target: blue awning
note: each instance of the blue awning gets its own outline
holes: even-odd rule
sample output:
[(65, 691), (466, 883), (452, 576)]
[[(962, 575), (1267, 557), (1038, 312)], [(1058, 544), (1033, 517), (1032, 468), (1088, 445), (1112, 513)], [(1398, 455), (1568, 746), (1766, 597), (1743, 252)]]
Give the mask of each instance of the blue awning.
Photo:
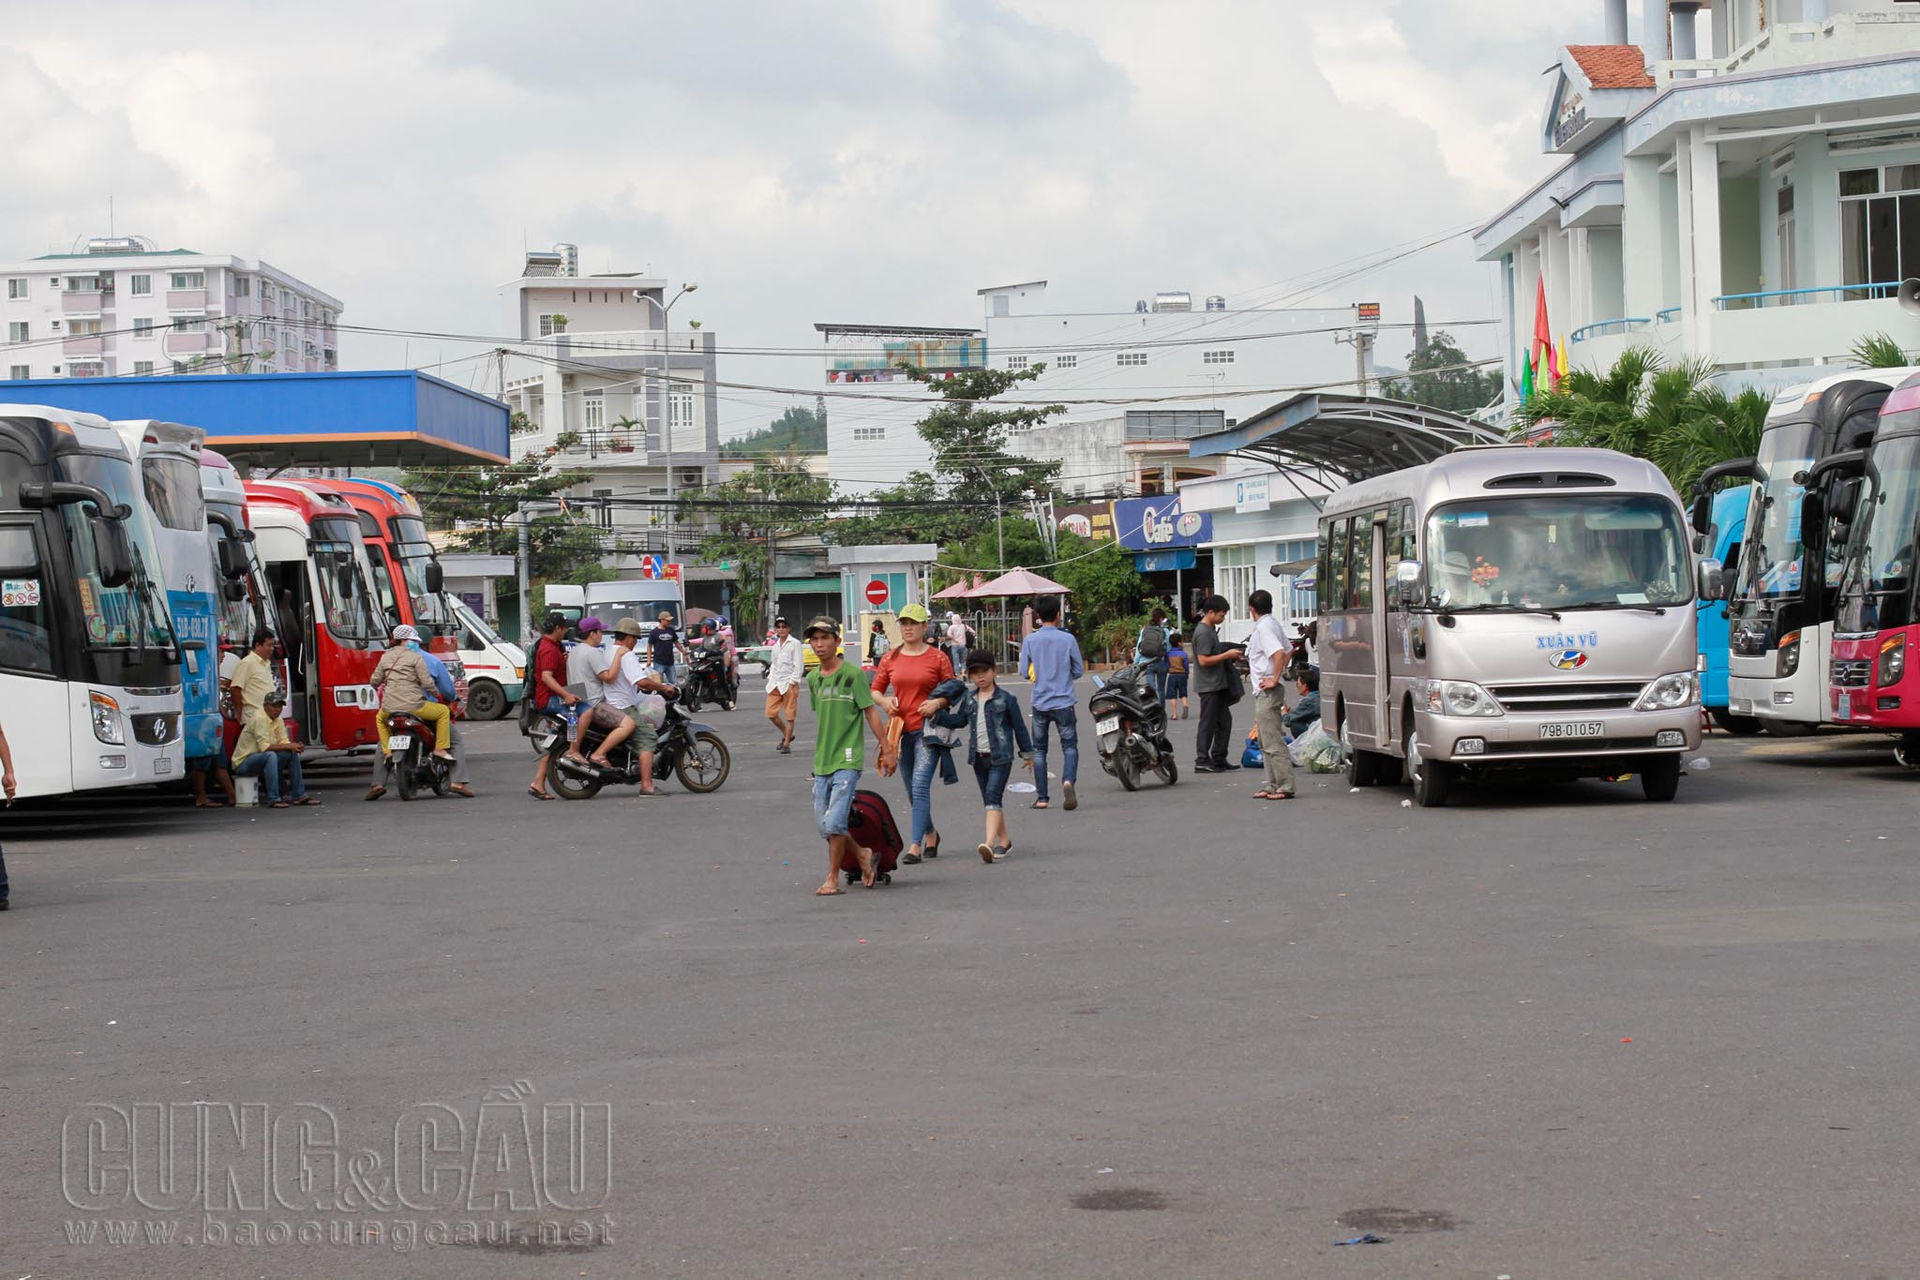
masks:
[(110, 419), (154, 419), (198, 427), (206, 431), (208, 447), (256, 466), (424, 466), (481, 463), (501, 464), (509, 461), (509, 409), (502, 402), (415, 370), (384, 371), (72, 378), (0, 381), (0, 402), (40, 404), (99, 414)]

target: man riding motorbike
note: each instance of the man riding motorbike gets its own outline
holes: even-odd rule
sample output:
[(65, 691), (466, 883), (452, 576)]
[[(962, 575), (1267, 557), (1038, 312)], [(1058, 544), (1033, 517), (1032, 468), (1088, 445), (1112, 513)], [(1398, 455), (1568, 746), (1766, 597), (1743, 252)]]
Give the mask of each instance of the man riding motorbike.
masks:
[(606, 705), (623, 713), (621, 724), (609, 731), (590, 759), (592, 764), (604, 768), (611, 767), (609, 753), (637, 732), (641, 779), (641, 795), (655, 795), (652, 774), (654, 749), (657, 743), (657, 728), (637, 705), (642, 693), (672, 693), (674, 688), (649, 674), (649, 664), (635, 652), (636, 642), (645, 634), (633, 618), (622, 618), (614, 626), (616, 652), (612, 666), (619, 673), (607, 690)]
[[(409, 713), (433, 726), (435, 735), (434, 757), (451, 764), (451, 707), (434, 699), (437, 692), (434, 675), (422, 652), (419, 633), (412, 626), (403, 624), (392, 629), (389, 649), (381, 656), (368, 683), (381, 692), (376, 724), (381, 774), (388, 762), (388, 714)], [(386, 789), (382, 781), (376, 781), (364, 798), (369, 801), (380, 799)]]

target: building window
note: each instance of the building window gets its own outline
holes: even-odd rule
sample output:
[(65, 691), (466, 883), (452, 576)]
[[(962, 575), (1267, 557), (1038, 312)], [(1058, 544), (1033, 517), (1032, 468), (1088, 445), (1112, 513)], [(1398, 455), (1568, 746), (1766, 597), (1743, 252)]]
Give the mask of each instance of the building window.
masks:
[(70, 366), (69, 376), (75, 378), (98, 377), (103, 375), (103, 365), (91, 362), (76, 362)]
[(241, 276), (234, 276), (233, 281), (233, 291), (235, 297), (251, 297), (251, 281), (249, 277)]
[(583, 398), (583, 427), (590, 431), (598, 431), (605, 428), (605, 403), (603, 395), (599, 393), (588, 393)]
[(184, 290), (203, 289), (205, 285), (205, 271), (170, 272), (170, 288), (176, 290)]
[(1231, 546), (1215, 548), (1217, 589), (1229, 602), (1229, 620), (1248, 619), (1246, 599), (1256, 587), (1255, 549), (1251, 546)]
[(29, 341), (29, 323), (24, 321), (9, 322), (9, 342), (20, 343)]
[(1843, 285), (1881, 287), (1856, 289), (1843, 296), (1848, 300), (1890, 296), (1902, 279), (1920, 272), (1920, 163), (1842, 171), (1840, 175)]
[(98, 319), (76, 319), (68, 322), (68, 334), (78, 336), (91, 336), (100, 334), (102, 330), (102, 321)]
[(28, 380), (31, 375), (29, 365), (16, 364), (10, 367), (10, 379), (15, 381)]
[(26, 278), (8, 278), (8, 298), (16, 300), (28, 298), (28, 282)]
[(855, 443), (879, 441), (884, 439), (886, 435), (886, 427), (855, 427), (852, 432), (852, 437)]
[(1062, 354), (1055, 357), (1055, 368), (1060, 369), (1071, 369), (1077, 367), (1077, 354)]
[(148, 274), (135, 274), (130, 277), (130, 295), (135, 296), (150, 296), (152, 292), (152, 277)]
[(1117, 364), (1121, 367), (1138, 367), (1147, 365), (1147, 354), (1143, 352), (1122, 352), (1117, 355)]
[(611, 500), (614, 495), (613, 489), (593, 489), (592, 494), (597, 510), (597, 522), (602, 529), (611, 529), (613, 525), (613, 510)]
[(263, 281), (260, 296), (263, 307), (274, 303), (276, 297), (274, 287), (269, 283)]
[(548, 313), (539, 315), (539, 337), (549, 337), (565, 331), (565, 319), (558, 313)]
[(50, 321), (50, 329), (54, 332), (60, 332), (63, 323), (59, 320)]
[(98, 291), (100, 287), (99, 276), (76, 276), (67, 278), (66, 286), (69, 291)]
[(1007, 358), (1006, 367), (1010, 370), (1023, 370), (1027, 368), (1029, 363), (1028, 357), (1024, 356), (1011, 356)]
[(669, 432), (676, 434), (694, 426), (694, 397), (691, 389), (684, 386), (676, 385), (670, 388), (668, 395)]
[(137, 318), (133, 320), (132, 330), (134, 338), (152, 337), (154, 329), (154, 321), (150, 318)]
[(171, 327), (175, 332), (184, 333), (206, 333), (206, 321), (204, 317), (194, 317), (176, 316), (171, 319)]
[(134, 376), (144, 376), (151, 375), (154, 370), (154, 362), (150, 361), (135, 361), (133, 367)]
[(1235, 352), (1231, 349), (1221, 349), (1217, 350), (1204, 350), (1202, 354), (1203, 364), (1230, 364), (1235, 362)]

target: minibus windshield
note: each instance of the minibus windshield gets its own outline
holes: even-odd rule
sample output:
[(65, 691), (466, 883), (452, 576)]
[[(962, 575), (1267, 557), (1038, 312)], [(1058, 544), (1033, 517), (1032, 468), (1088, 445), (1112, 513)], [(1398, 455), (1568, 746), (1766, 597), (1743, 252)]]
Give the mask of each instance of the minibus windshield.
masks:
[(1498, 498), (1455, 503), (1434, 510), (1429, 519), (1427, 544), (1431, 603), (1438, 608), (1483, 611), (1665, 606), (1687, 602), (1692, 596), (1686, 540), (1676, 506), (1654, 495), (1555, 494)]

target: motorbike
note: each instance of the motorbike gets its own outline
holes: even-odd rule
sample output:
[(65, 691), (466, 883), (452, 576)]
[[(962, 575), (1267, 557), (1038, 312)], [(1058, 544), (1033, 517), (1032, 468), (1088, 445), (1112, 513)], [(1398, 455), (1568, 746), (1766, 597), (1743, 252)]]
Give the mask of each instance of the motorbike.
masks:
[(1089, 702), (1101, 766), (1128, 791), (1137, 791), (1142, 773), (1152, 770), (1170, 786), (1179, 780), (1175, 751), (1167, 735), (1166, 713), (1156, 690), (1150, 662), (1115, 670), (1092, 694)]
[[(661, 695), (666, 699), (666, 718), (658, 733), (653, 766), (654, 781), (675, 775), (688, 791), (703, 794), (717, 791), (730, 775), (730, 751), (712, 727), (689, 718), (681, 709), (675, 696)], [(636, 785), (640, 783), (639, 754), (632, 736), (615, 748), (605, 768), (568, 758), (568, 742), (563, 721), (549, 745), (549, 784), (564, 800), (589, 800), (607, 785)], [(581, 755), (591, 756), (623, 713), (600, 704), (587, 722), (580, 746)]]
[(683, 694), (688, 712), (697, 712), (703, 698), (719, 706), (722, 710), (731, 711), (736, 706), (738, 690), (737, 678), (729, 674), (724, 645), (703, 643), (691, 654), (689, 674)]
[(387, 713), (388, 739), (388, 768), (402, 801), (410, 801), (425, 789), (445, 798), (451, 791), (451, 764), (433, 755), (435, 738), (433, 726), (409, 713)]

